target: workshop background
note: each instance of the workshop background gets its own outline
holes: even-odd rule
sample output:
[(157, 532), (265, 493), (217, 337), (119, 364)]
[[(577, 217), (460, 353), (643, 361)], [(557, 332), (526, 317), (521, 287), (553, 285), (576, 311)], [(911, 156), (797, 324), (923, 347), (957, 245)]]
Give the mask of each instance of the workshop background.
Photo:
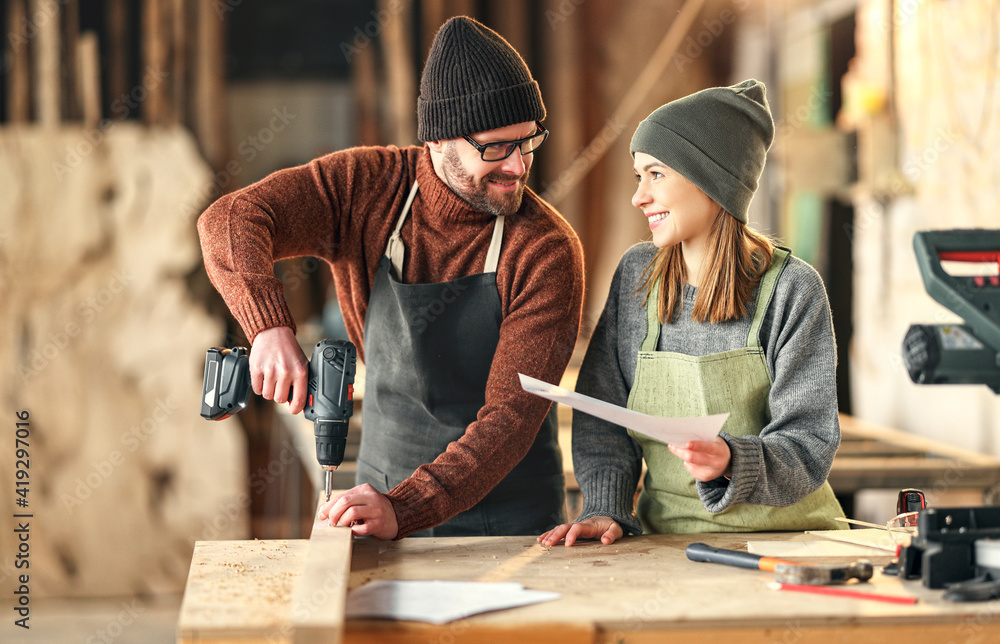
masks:
[[(6, 607), (18, 583), (15, 513), (30, 512), (30, 582), (34, 631), (22, 633), (5, 607), (0, 640), (104, 642), (169, 642), (196, 539), (296, 538), (308, 534), (315, 497), (311, 461), (273, 405), (256, 402), (237, 418), (210, 424), (197, 415), (205, 349), (247, 343), (203, 273), (195, 219), (213, 199), (275, 171), (354, 144), (416, 144), (415, 104), (422, 63), (437, 27), (452, 15), (471, 15), (501, 33), (524, 56), (542, 88), (551, 135), (535, 161), (531, 185), (571, 222), (585, 245), (587, 296), (581, 351), (603, 305), (617, 260), (629, 246), (650, 237), (646, 222), (629, 203), (634, 186), (627, 144), (638, 121), (659, 105), (697, 90), (753, 77), (765, 82), (778, 131), (750, 217), (752, 225), (776, 236), (821, 272), (830, 294), (839, 349), (838, 388), (843, 413), (983, 454), (1000, 457), (1000, 398), (982, 386), (916, 386), (902, 365), (901, 341), (910, 323), (958, 321), (925, 292), (910, 243), (915, 230), (1000, 226), (1000, 89), (1000, 3), (996, 0), (541, 0), (5, 0), (0, 18), (4, 42), (0, 108), (0, 391), (4, 416), (0, 465), (0, 586)], [(278, 265), (305, 346), (341, 329), (327, 268), (306, 257)], [(15, 495), (15, 412), (29, 412), (30, 475), (27, 495)], [(63, 625), (74, 636), (62, 641), (44, 635)], [(946, 501), (953, 481), (927, 491)]]

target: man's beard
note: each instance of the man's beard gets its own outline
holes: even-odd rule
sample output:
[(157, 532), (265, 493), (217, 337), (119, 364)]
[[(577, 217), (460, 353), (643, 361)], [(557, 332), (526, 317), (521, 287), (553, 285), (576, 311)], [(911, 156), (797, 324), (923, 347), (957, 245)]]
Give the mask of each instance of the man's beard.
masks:
[[(516, 175), (495, 171), (488, 174), (477, 183), (462, 165), (455, 147), (455, 141), (450, 141), (445, 148), (443, 163), (444, 173), (450, 188), (474, 209), (496, 216), (513, 214), (519, 209), (529, 171), (526, 167), (524, 175)], [(489, 180), (505, 182), (518, 181), (516, 190), (496, 195), (490, 195), (488, 183)]]

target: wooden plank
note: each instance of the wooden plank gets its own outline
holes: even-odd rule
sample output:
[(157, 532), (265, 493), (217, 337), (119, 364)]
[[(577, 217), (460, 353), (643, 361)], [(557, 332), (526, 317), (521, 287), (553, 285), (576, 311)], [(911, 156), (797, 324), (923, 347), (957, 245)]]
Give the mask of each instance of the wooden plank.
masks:
[(840, 423), (843, 436), (853, 439), (858, 437), (901, 445), (933, 455), (960, 460), (972, 465), (988, 467), (1000, 467), (1000, 460), (984, 454), (952, 446), (942, 442), (893, 428), (887, 427), (859, 419), (848, 415), (840, 414)]
[[(353, 535), (348, 527), (334, 527), (317, 521), (313, 526), (306, 555), (306, 562), (296, 586), (291, 605), (291, 614), (295, 644), (335, 644), (341, 641), (344, 631), (346, 594), (351, 566)], [(317, 509), (326, 501), (322, 494)]]
[(985, 490), (1000, 480), (1000, 467), (975, 465), (958, 459), (911, 457), (877, 458), (848, 458), (835, 458), (829, 477), (829, 481), (834, 490), (840, 492), (851, 492), (865, 488), (897, 489), (905, 487), (920, 487), (924, 492), (974, 488)]
[(212, 642), (229, 643), (263, 641), (288, 642), (291, 634), (288, 611), (295, 584), (302, 574), (308, 542), (304, 540), (269, 540), (265, 541), (196, 541), (178, 622), (178, 643), (185, 644)]
[(35, 110), (38, 121), (43, 127), (56, 127), (61, 123), (60, 58), (60, 4), (43, 0), (32, 0), (30, 16), (37, 17), (37, 45), (34, 60)]
[(31, 96), (29, 42), (27, 35), (27, 0), (9, 0), (7, 16), (9, 36), (7, 40), (7, 54), (11, 60), (11, 66), (7, 76), (7, 117), (9, 123), (25, 123), (30, 120), (31, 110)]
[[(759, 571), (688, 561), (683, 549), (694, 540), (723, 548), (745, 550), (748, 542), (806, 539), (802, 533), (764, 533), (756, 534), (654, 535), (627, 538), (608, 547), (586, 541), (572, 548), (541, 548), (532, 536), (406, 539), (391, 543), (364, 539), (355, 542), (349, 588), (356, 588), (374, 579), (484, 581), (515, 581), (533, 589), (560, 592), (563, 598), (552, 602), (487, 613), (441, 625), (381, 620), (348, 620), (344, 642), (513, 642), (536, 641), (581, 642), (599, 641), (658, 642), (749, 642), (866, 642), (912, 628), (930, 633), (956, 633), (973, 624), (982, 643), (1000, 635), (995, 605), (953, 604), (942, 599), (943, 591), (924, 588), (920, 580), (902, 580), (876, 572), (871, 582), (854, 586), (860, 592), (874, 592), (918, 598), (917, 605), (898, 605), (847, 598), (824, 598), (787, 592), (778, 596), (768, 586), (774, 575)], [(287, 551), (277, 560), (263, 559), (263, 569), (250, 568), (242, 583), (252, 587), (254, 574), (268, 579), (277, 571), (308, 571), (307, 548)], [(232, 614), (216, 613), (215, 625), (225, 617), (245, 619), (244, 607), (234, 607)], [(816, 563), (847, 563), (852, 557), (813, 558)], [(196, 549), (196, 559), (205, 560), (203, 548)]]

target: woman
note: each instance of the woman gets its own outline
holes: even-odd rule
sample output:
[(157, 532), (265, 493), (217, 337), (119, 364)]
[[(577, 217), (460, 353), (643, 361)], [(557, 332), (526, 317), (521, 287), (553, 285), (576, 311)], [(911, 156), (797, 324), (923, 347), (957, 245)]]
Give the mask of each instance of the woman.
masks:
[[(627, 250), (617, 268), (605, 308), (592, 337), (578, 379), (579, 392), (655, 416), (686, 417), (728, 412), (730, 416), (716, 439), (670, 446), (585, 414), (573, 415), (573, 463), (585, 505), (576, 523), (560, 525), (537, 538), (544, 545), (598, 538), (607, 545), (628, 533), (700, 532), (835, 529), (842, 511), (826, 479), (840, 439), (835, 382), (835, 344), (829, 305), (820, 276), (810, 267), (747, 226), (747, 213), (775, 131), (762, 83), (750, 79), (732, 87), (708, 89), (664, 105), (640, 123), (630, 144), (638, 186), (631, 202), (647, 217), (653, 240)], [(634, 515), (632, 506), (644, 457), (648, 470)]]

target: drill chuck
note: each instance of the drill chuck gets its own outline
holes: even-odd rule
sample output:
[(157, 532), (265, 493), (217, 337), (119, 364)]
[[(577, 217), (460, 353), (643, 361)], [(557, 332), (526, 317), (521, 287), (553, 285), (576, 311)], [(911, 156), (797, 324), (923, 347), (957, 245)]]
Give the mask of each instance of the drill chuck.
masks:
[(314, 423), (317, 460), (322, 468), (336, 468), (342, 463), (344, 458), (348, 433), (348, 422), (344, 420), (317, 419)]

